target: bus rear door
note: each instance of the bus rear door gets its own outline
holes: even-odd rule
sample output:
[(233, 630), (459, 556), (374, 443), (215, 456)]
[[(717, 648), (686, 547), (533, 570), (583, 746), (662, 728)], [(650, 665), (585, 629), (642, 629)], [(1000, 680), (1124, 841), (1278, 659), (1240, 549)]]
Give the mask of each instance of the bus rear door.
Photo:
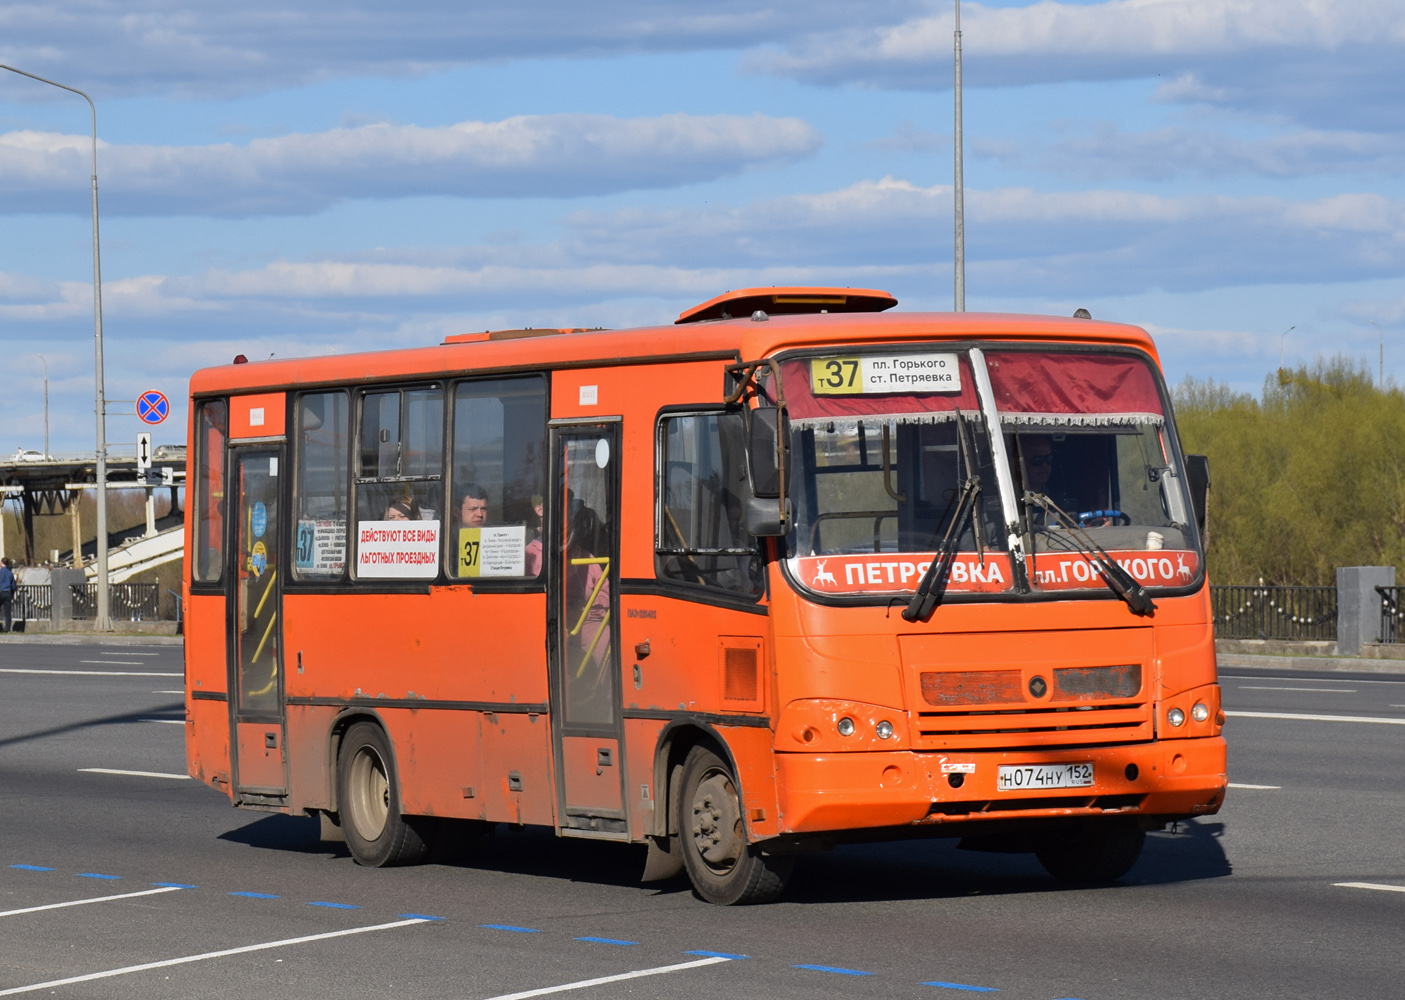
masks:
[(565, 833), (608, 839), (629, 839), (623, 804), (623, 777), (618, 605), (620, 451), (618, 422), (594, 422), (552, 426), (554, 473), (549, 520), (551, 541), (545, 548), (548, 565), (548, 631), (551, 654), (551, 704), (559, 826)]

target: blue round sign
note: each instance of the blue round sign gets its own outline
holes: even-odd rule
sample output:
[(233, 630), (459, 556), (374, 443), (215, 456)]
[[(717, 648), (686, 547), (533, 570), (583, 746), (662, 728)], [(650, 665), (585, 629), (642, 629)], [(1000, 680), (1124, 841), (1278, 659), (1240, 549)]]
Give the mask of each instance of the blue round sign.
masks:
[(155, 425), (164, 421), (169, 414), (170, 406), (168, 399), (161, 391), (151, 390), (141, 394), (136, 401), (136, 413), (143, 422), (149, 425)]
[(264, 502), (257, 502), (252, 511), (252, 531), (256, 539), (260, 538), (265, 534), (267, 527), (267, 511)]

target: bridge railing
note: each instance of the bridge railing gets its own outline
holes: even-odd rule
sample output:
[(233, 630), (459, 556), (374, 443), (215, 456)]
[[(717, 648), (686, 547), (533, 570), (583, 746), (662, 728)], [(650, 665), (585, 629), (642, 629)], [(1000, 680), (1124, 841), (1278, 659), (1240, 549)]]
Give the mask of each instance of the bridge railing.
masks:
[(16, 620), (50, 620), (52, 613), (52, 589), (50, 584), (21, 584), (17, 589), (12, 608), (12, 617)]
[(1211, 585), (1212, 612), (1216, 637), (1231, 639), (1274, 639), (1292, 641), (1337, 640), (1338, 589), (1332, 586)]
[[(148, 583), (127, 582), (109, 584), (110, 617), (115, 620), (128, 620), (135, 621), (159, 619), (159, 583)], [(96, 618), (97, 602), (97, 585), (93, 583), (71, 585), (73, 594), (73, 618), (83, 620)]]

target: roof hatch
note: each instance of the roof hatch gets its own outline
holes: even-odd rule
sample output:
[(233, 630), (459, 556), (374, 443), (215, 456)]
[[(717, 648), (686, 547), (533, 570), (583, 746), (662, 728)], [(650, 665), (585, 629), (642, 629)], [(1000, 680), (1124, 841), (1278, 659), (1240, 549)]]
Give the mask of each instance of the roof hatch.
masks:
[(897, 299), (885, 291), (871, 289), (791, 286), (774, 286), (729, 291), (682, 313), (675, 322), (679, 324), (711, 320), (747, 317), (758, 309), (770, 315), (834, 313), (879, 312), (897, 305)]

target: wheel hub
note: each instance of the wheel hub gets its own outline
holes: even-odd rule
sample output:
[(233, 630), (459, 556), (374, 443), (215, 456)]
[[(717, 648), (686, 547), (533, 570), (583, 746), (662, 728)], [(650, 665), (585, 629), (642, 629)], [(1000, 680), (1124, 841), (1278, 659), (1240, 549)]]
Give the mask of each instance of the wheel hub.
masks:
[(744, 845), (740, 806), (734, 785), (725, 773), (714, 771), (709, 773), (699, 782), (693, 798), (693, 813), (692, 834), (698, 853), (709, 866), (718, 871), (729, 871), (740, 858)]

